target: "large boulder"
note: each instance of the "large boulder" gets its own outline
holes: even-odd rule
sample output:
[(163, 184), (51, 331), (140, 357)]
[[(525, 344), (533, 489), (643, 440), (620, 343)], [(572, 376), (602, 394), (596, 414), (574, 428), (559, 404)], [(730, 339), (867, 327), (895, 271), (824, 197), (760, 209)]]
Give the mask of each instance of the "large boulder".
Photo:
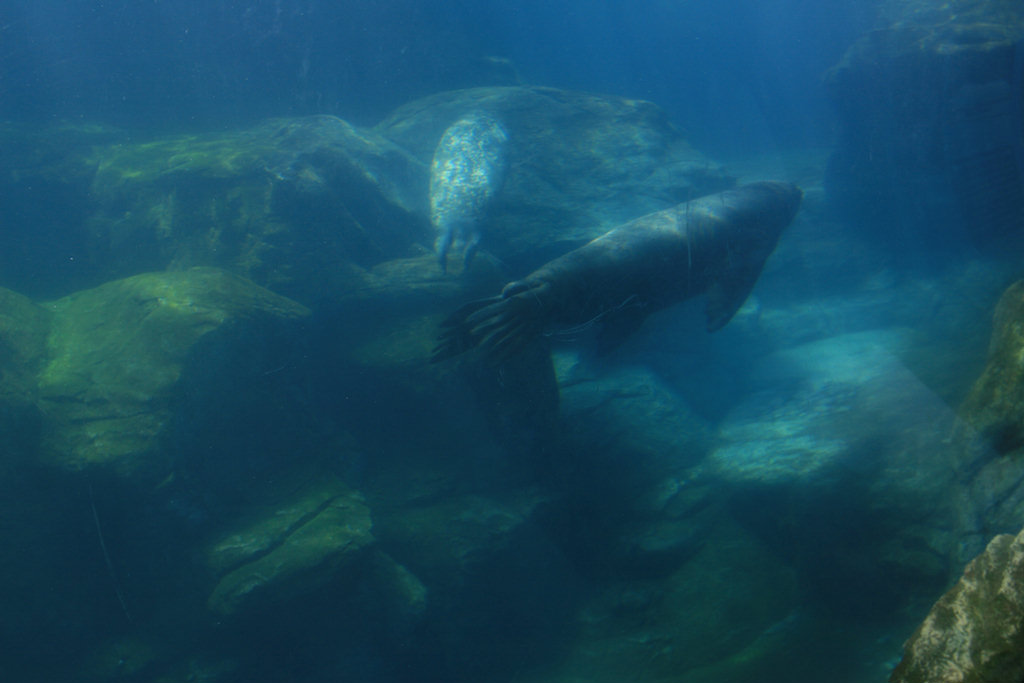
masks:
[(707, 487), (694, 486), (688, 481), (693, 467), (707, 455), (713, 442), (710, 428), (663, 379), (644, 366), (605, 365), (564, 350), (556, 354), (565, 453), (553, 467), (561, 473), (571, 518), (588, 520), (584, 528), (559, 523), (555, 528), (563, 534), (561, 542), (580, 562), (601, 567), (612, 576), (673, 569), (708, 541), (708, 530), (722, 510), (714, 502), (723, 500)]
[(1020, 281), (1007, 288), (1000, 300), (995, 311), (987, 366), (977, 380), (960, 410), (963, 416), (998, 453), (1006, 454), (1024, 448), (1024, 368), (1019, 361), (1024, 347), (1024, 281)]
[(765, 675), (773, 648), (786, 648), (799, 598), (797, 576), (773, 549), (757, 540), (726, 518), (722, 517), (697, 554), (667, 576), (603, 582), (576, 614), (576, 638), (554, 673), (531, 680), (613, 682), (632, 679), (658, 681), (702, 679), (699, 674), (703, 668), (717, 666), (717, 675), (706, 680), (750, 680)]
[(425, 241), (425, 223), (420, 219), (426, 199), (426, 167), (373, 130), (359, 129), (335, 117), (321, 116), (287, 120), (272, 120), (250, 129), (227, 133), (173, 137), (145, 143), (112, 146), (99, 152), (90, 195), (95, 208), (87, 221), (93, 236), (91, 259), (103, 261), (100, 269), (107, 279), (126, 275), (124, 268), (155, 270), (168, 267), (217, 266), (232, 270), (260, 284), (312, 304), (341, 284), (350, 264), (367, 265), (407, 254), (413, 243)]
[(831, 161), (828, 187), (832, 197), (856, 213), (868, 212), (879, 229), (875, 237), (896, 236), (902, 245), (916, 238), (934, 238), (937, 232), (983, 245), (1021, 244), (1014, 238), (1024, 218), (1020, 209), (1022, 199), (1019, 130), (1020, 79), (1015, 70), (1015, 52), (1024, 33), (1024, 13), (1018, 3), (1005, 1), (959, 0), (941, 5), (916, 2), (890, 2), (882, 24), (859, 39), (826, 75), (825, 84), (842, 123), (840, 142)]
[(218, 331), (240, 341), (260, 334), (261, 330), (309, 315), (306, 308), (221, 269), (197, 268), (184, 271), (146, 274), (108, 283), (43, 305), (51, 320), (38, 376), (38, 403), (45, 420), (43, 450), (46, 458), (64, 468), (77, 469), (93, 466), (110, 467), (122, 473), (162, 477), (169, 473), (171, 454), (163, 446), (176, 409), (174, 401), (180, 378), (195, 361), (200, 342)]
[(208, 565), (219, 578), (208, 600), (209, 609), (221, 616), (253, 615), (300, 595), (311, 593), (331, 582), (354, 573), (353, 566), (367, 558), (365, 549), (373, 543), (371, 514), (359, 494), (345, 489), (335, 482), (328, 481), (282, 505), (276, 505), (262, 518), (245, 528), (228, 535), (213, 545), (208, 554)]
[(1024, 282), (1017, 282), (1006, 290), (996, 306), (987, 364), (960, 408), (962, 422), (957, 432), (957, 442), (962, 450), (959, 467), (962, 472), (963, 488), (959, 496), (960, 525), (965, 535), (960, 559), (965, 562), (979, 552), (986, 540), (997, 534), (1012, 532), (1019, 525), (1024, 509), (1024, 411), (1024, 376), (1020, 361), (1024, 348)]
[(509, 172), (484, 231), (484, 246), (517, 273), (532, 268), (599, 235), (618, 224), (641, 215), (730, 187), (735, 180), (688, 143), (663, 110), (650, 102), (541, 87), (493, 87), (441, 93), (401, 106), (375, 128), (376, 132), (402, 146), (423, 163), (428, 163), (446, 128), (468, 112), (486, 111), (502, 122), (509, 134)]
[(954, 498), (959, 450), (949, 439), (957, 419), (953, 411), (911, 373), (900, 358), (907, 350), (907, 335), (899, 330), (879, 330), (830, 338), (775, 353), (761, 360), (754, 374), (750, 394), (727, 415), (720, 427), (718, 448), (692, 471), (693, 480), (729, 490), (733, 513), (787, 555), (801, 570), (805, 584), (823, 603), (866, 614), (887, 614), (896, 605), (919, 599), (942, 586), (959, 567), (954, 556), (959, 539), (952, 534), (957, 514)]
[(959, 581), (938, 601), (906, 644), (903, 658), (890, 677), (890, 683), (982, 683), (992, 681), (1011, 682), (1024, 680), (1024, 531), (1015, 537), (1007, 534), (996, 536), (981, 555), (968, 565)]

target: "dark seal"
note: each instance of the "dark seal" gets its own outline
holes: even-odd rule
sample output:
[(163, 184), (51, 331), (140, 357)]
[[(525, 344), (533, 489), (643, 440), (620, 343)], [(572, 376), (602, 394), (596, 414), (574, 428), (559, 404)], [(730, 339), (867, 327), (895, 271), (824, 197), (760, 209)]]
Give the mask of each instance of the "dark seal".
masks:
[(635, 219), (538, 268), (522, 280), (507, 284), (499, 296), (468, 303), (445, 320), (431, 362), (438, 362), (477, 347), (497, 362), (516, 354), (542, 334), (602, 325), (599, 343), (606, 349), (614, 346), (639, 327), (650, 313), (701, 294), (707, 294), (707, 330), (717, 331), (730, 320), (749, 295), (784, 229), (791, 223), (801, 204), (802, 192), (795, 184), (780, 182), (757, 182), (705, 197)]

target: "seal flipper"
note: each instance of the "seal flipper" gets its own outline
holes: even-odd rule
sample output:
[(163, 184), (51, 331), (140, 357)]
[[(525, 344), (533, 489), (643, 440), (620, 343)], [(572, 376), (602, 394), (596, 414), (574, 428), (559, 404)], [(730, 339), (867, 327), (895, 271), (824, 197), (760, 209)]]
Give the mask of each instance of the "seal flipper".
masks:
[(518, 353), (540, 334), (545, 321), (544, 315), (543, 294), (550, 286), (544, 283), (520, 281), (508, 284), (499, 296), (470, 302), (459, 309), (441, 324), (442, 330), (438, 344), (432, 352), (431, 362), (435, 363), (460, 354), (477, 346), (493, 361), (500, 362)]
[(748, 298), (763, 268), (766, 259), (761, 259), (756, 262), (726, 269), (717, 280), (710, 285), (707, 291), (706, 311), (708, 332), (714, 332), (725, 326)]
[(473, 314), (488, 306), (494, 305), (503, 301), (503, 296), (498, 296), (469, 302), (458, 309), (441, 323), (442, 331), (437, 345), (433, 350), (430, 363), (436, 363), (463, 353), (476, 346), (479, 342), (479, 337), (475, 335), (473, 325), (467, 323), (467, 319)]

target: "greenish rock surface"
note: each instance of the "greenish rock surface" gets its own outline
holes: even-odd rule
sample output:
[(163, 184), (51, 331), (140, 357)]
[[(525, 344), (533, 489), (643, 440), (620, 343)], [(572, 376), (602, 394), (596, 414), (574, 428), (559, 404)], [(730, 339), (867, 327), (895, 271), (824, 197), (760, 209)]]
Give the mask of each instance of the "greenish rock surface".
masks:
[[(403, 370), (408, 380), (422, 388), (424, 380), (423, 373), (436, 378), (438, 366), (426, 367), (436, 342), (440, 322), (466, 301), (491, 295), (505, 284), (507, 276), (493, 259), (482, 255), (472, 270), (457, 277), (445, 277), (438, 268), (436, 256), (425, 251), (416, 256), (386, 261), (367, 269), (351, 268), (343, 286), (336, 294), (333, 308), (344, 321), (344, 344), (341, 349), (350, 361), (362, 367), (388, 371)], [(442, 373), (447, 374), (451, 366), (443, 366)]]
[[(693, 671), (743, 652), (752, 660), (770, 658), (771, 651), (752, 652), (758, 642), (790, 621), (798, 599), (797, 576), (767, 547), (728, 521), (720, 521), (707, 543), (692, 559), (668, 576), (655, 580), (634, 579), (630, 581), (605, 584), (596, 596), (580, 609), (577, 616), (577, 636), (574, 646), (555, 672), (533, 680), (612, 682), (627, 680), (665, 681), (688, 680)], [(720, 671), (721, 680), (730, 680)]]
[(94, 258), (103, 260), (108, 278), (123, 276), (123, 250), (130, 248), (132, 265), (147, 264), (152, 269), (218, 265), (305, 302), (317, 302), (337, 272), (352, 263), (367, 265), (406, 254), (412, 243), (425, 240), (425, 224), (413, 214), (426, 211), (426, 169), (392, 142), (369, 130), (359, 129), (335, 117), (320, 116), (287, 120), (273, 120), (247, 130), (201, 136), (187, 136), (110, 147), (100, 152), (90, 195), (95, 207), (87, 222), (93, 234)]
[[(339, 578), (339, 573), (363, 556), (363, 550), (373, 543), (371, 515), (361, 495), (334, 485), (325, 484), (289, 504), (274, 507), (268, 514), (250, 527), (226, 537), (214, 545), (208, 555), (208, 566), (220, 577), (208, 600), (209, 609), (220, 615), (235, 615), (256, 610), (311, 592)], [(410, 585), (396, 576), (391, 580)], [(415, 599), (415, 589), (409, 589), (411, 599)]]
[(603, 233), (626, 220), (732, 186), (735, 180), (688, 143), (663, 110), (650, 102), (541, 87), (493, 87), (440, 93), (401, 106), (374, 129), (428, 164), (445, 129), (466, 113), (482, 109), (501, 121), (509, 133), (509, 170), (484, 231), (483, 248), (516, 270), (528, 270)]
[(987, 363), (959, 409), (962, 420), (955, 434), (961, 455), (958, 467), (961, 473), (962, 489), (957, 496), (960, 525), (964, 532), (959, 560), (965, 562), (980, 552), (989, 538), (1016, 530), (1024, 513), (1024, 410), (1024, 374), (1021, 361), (1024, 356), (1024, 282), (1016, 282), (1006, 289), (995, 308)]
[(1009, 287), (1004, 293), (995, 310), (988, 362), (960, 409), (964, 419), (990, 441), (993, 448), (999, 453), (1007, 453), (1024, 447), (1024, 341), (1024, 280)]
[(248, 323), (294, 320), (308, 315), (306, 308), (222, 270), (198, 267), (187, 271), (143, 274), (77, 293), (42, 306), (51, 319), (38, 379), (39, 406), (46, 419), (44, 447), (48, 457), (64, 467), (76, 469), (94, 465), (107, 465), (126, 473), (145, 471), (155, 475), (166, 474), (166, 453), (160, 456), (160, 437), (172, 417), (174, 389), (199, 341), (219, 328), (240, 335)]
[(939, 600), (906, 644), (903, 658), (890, 677), (890, 683), (959, 683), (1012, 682), (1024, 680), (1024, 531), (1015, 537), (1007, 534), (995, 537), (982, 554), (968, 565), (958, 583)]
[(381, 510), (379, 521), (379, 537), (398, 559), (418, 575), (440, 584), (464, 583), (467, 576), (490, 564), (494, 559), (515, 552), (514, 539), (521, 538), (536, 521), (537, 509), (546, 499), (537, 491), (513, 491), (499, 499), (481, 495), (449, 495), (432, 501), (412, 502), (400, 508)]

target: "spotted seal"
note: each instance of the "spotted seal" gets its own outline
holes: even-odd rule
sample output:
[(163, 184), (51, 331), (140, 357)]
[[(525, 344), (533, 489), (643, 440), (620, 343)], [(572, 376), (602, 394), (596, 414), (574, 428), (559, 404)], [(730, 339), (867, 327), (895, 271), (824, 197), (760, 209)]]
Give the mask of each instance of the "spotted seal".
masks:
[(481, 226), (495, 196), (503, 185), (507, 167), (507, 144), (509, 136), (504, 126), (493, 116), (479, 111), (461, 118), (447, 128), (437, 146), (432, 160), (429, 189), (431, 220), (437, 233), (435, 247), (442, 270), (447, 272), (447, 255), (452, 248), (464, 245), (464, 265), (468, 266), (475, 255), (482, 237)]
[(712, 332), (724, 326), (746, 300), (785, 227), (789, 225), (799, 209), (803, 191), (791, 183), (766, 181), (748, 184), (637, 218), (538, 268), (521, 280), (507, 284), (500, 295), (468, 303), (445, 320), (431, 362), (438, 362), (479, 346), (492, 360), (504, 360), (515, 354), (540, 335), (601, 323), (599, 342), (606, 348), (614, 346), (637, 328), (650, 313), (701, 294), (706, 294), (707, 329)]

